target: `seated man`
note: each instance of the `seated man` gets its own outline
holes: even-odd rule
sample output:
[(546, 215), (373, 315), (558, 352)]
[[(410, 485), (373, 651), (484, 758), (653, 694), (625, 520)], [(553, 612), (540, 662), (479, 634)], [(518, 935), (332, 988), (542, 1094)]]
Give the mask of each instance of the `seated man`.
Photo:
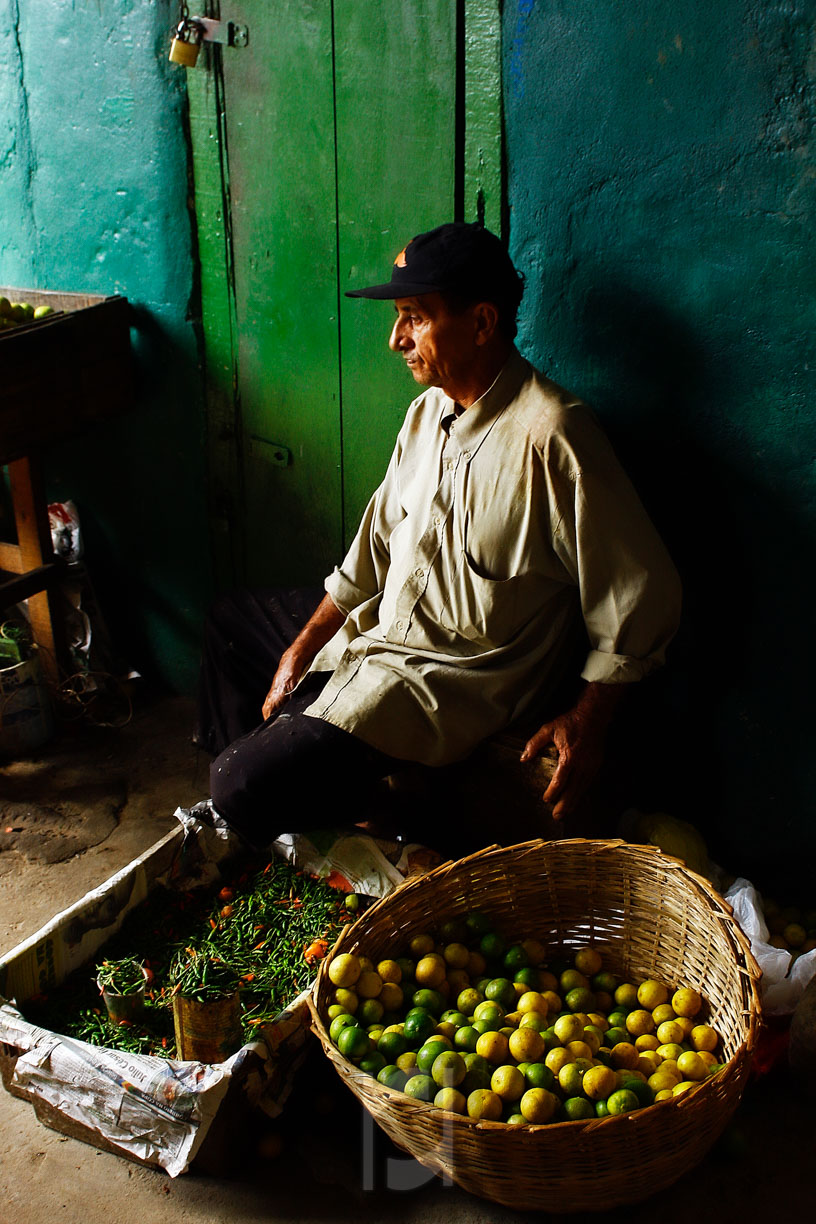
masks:
[(561, 690), (579, 632), (585, 645), (574, 677), (581, 682), (568, 706), (551, 712), (527, 742), (520, 759), (530, 761), (554, 744), (559, 762), (544, 797), (557, 819), (574, 808), (601, 761), (605, 731), (622, 693), (660, 664), (678, 623), (680, 595), (677, 571), (588, 407), (534, 369), (513, 346), (523, 283), (498, 238), (476, 224), (455, 223), (416, 236), (397, 257), (388, 283), (353, 291), (348, 296), (393, 300), (396, 315), (389, 343), (425, 390), (410, 406), (383, 481), (372, 497), (345, 561), (326, 579), (323, 598), (289, 645), (280, 637), (279, 662), (262, 705), (264, 722), (227, 746), (211, 765), (212, 802), (225, 819), (258, 846), (282, 832), (348, 818), (371, 783), (410, 761), (436, 767), (466, 758), (481, 742), (533, 711)]

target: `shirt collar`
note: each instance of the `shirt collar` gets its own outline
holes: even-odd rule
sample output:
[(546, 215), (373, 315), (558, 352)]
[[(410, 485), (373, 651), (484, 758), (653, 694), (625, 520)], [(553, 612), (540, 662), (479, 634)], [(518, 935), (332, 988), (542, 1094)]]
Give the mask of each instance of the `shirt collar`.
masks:
[(440, 427), (449, 435), (451, 424), (456, 423), (455, 434), (459, 444), (473, 452), (482, 441), (497, 418), (517, 394), (530, 369), (529, 363), (519, 353), (514, 346), (509, 357), (492, 384), (477, 401), (457, 416), (454, 402), (449, 396), (443, 396), (440, 414)]

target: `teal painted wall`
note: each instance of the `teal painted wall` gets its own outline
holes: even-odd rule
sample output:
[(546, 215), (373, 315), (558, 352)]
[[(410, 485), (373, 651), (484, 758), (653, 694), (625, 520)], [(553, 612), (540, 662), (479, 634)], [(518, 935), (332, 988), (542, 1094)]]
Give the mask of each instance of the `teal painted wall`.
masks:
[(678, 562), (685, 583), (685, 619), (666, 673), (651, 687), (651, 717), (633, 715), (617, 752), (639, 759), (636, 796), (698, 823), (723, 864), (761, 877), (810, 876), (816, 860), (813, 636), (816, 445), (814, 254), (816, 4), (799, 2), (758, 3), (745, 0), (641, 0), (624, 4), (589, 0), (506, 0), (503, 13), (504, 83), (511, 249), (528, 280), (519, 346), (554, 377), (593, 402)]
[(133, 306), (138, 401), (133, 412), (47, 454), (49, 498), (73, 497), (80, 509), (88, 567), (115, 642), (131, 666), (182, 691), (192, 691), (196, 674), (202, 613), (209, 595), (209, 557), (204, 503), (203, 416), (195, 331), (189, 316), (194, 293), (193, 231), (188, 203), (185, 79), (166, 59), (178, 5), (161, 0), (0, 0), (0, 283), (28, 288), (125, 295)]

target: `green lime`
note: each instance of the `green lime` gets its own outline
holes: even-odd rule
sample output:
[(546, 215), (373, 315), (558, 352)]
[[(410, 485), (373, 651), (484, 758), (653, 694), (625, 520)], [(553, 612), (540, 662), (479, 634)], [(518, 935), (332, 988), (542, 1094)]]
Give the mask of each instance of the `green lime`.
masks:
[(422, 1101), (432, 1102), (438, 1090), (438, 1086), (434, 1082), (430, 1075), (424, 1074), (416, 1074), (406, 1081), (403, 1091), (409, 1096)]
[(620, 1088), (609, 1096), (607, 1100), (607, 1106), (610, 1115), (616, 1116), (628, 1113), (640, 1107), (640, 1103), (639, 1099), (635, 1093), (629, 1089)]
[(479, 944), (479, 950), (488, 962), (501, 960), (505, 951), (505, 942), (502, 936), (496, 932), (490, 931), (482, 937)]
[(595, 997), (592, 991), (584, 987), (576, 987), (568, 992), (565, 997), (565, 1001), (567, 1008), (570, 1012), (587, 1012), (594, 1011), (595, 1007)]
[(631, 1079), (625, 1079), (621, 1087), (623, 1090), (627, 1090), (635, 1094), (641, 1106), (646, 1106), (651, 1105), (654, 1101), (654, 1092), (647, 1082), (641, 1080), (633, 1076)]
[(425, 1074), (431, 1074), (433, 1064), (438, 1055), (451, 1049), (449, 1045), (443, 1038), (432, 1038), (425, 1042), (417, 1052), (416, 1063), (419, 1071)]
[(531, 990), (539, 990), (541, 983), (541, 975), (538, 969), (528, 965), (516, 969), (512, 976), (514, 983), (521, 983)]
[(437, 990), (426, 987), (421, 987), (414, 992), (412, 996), (412, 1002), (415, 1007), (419, 1007), (437, 1017), (441, 1015), (445, 1005), (445, 1001), (442, 995)]
[(411, 958), (405, 957), (396, 958), (396, 962), (400, 969), (401, 973), (401, 980), (402, 985), (409, 984), (415, 980), (415, 963)]
[(358, 1026), (347, 1026), (340, 1031), (336, 1044), (341, 1054), (345, 1057), (353, 1060), (363, 1058), (372, 1048), (372, 1043), (368, 1034)]
[(520, 944), (514, 944), (504, 953), (503, 960), (504, 967), (512, 973), (518, 970), (529, 966), (529, 955), (526, 949)]
[(477, 910), (472, 910), (466, 914), (464, 920), (466, 929), (470, 936), (480, 937), (491, 931), (493, 926), (493, 922), (483, 911)]
[(505, 1120), (507, 1125), (526, 1125), (526, 1120), (521, 1113), (512, 1113)]
[(464, 1013), (455, 1009), (449, 1009), (442, 1013), (440, 1018), (440, 1022), (445, 1022), (453, 1024), (456, 1029), (466, 1026), (469, 1022)]
[(565, 1118), (569, 1120), (582, 1120), (596, 1117), (594, 1104), (584, 1097), (569, 1097), (563, 1102), (562, 1111)]
[(436, 1031), (436, 1021), (429, 1013), (421, 1010), (407, 1014), (403, 1026), (403, 1034), (409, 1046), (420, 1046)]
[(595, 1102), (595, 1113), (597, 1117), (601, 1118), (609, 1116), (609, 1112), (608, 1105), (606, 1100), (599, 1100)]
[(336, 1046), (340, 1034), (345, 1027), (359, 1027), (356, 1016), (349, 1013), (343, 1013), (334, 1018), (331, 1022), (329, 1029), (329, 1036)]
[(454, 1045), (456, 1049), (467, 1052), (475, 1051), (478, 1039), (481, 1033), (475, 1026), (467, 1025), (457, 1029), (453, 1038)]
[(528, 1087), (552, 1090), (555, 1078), (552, 1071), (543, 1062), (533, 1062), (528, 1065), (525, 1071), (525, 1077)]
[(468, 929), (465, 918), (460, 916), (445, 921), (440, 928), (441, 943), (446, 944), (463, 942), (471, 933)]
[(363, 998), (359, 1005), (358, 1010), (355, 1014), (361, 1025), (365, 1027), (378, 1023), (382, 1018), (385, 1010), (382, 1004), (378, 998)]
[(387, 1063), (395, 1062), (398, 1057), (408, 1049), (408, 1043), (402, 1033), (394, 1031), (384, 1032), (377, 1043), (377, 1048), (385, 1057)]
[(442, 1087), (459, 1087), (468, 1072), (463, 1057), (454, 1051), (443, 1051), (434, 1059), (431, 1069), (431, 1075), (436, 1084)]
[(378, 1082), (393, 1090), (403, 1091), (407, 1078), (406, 1074), (397, 1066), (393, 1064), (388, 1064), (381, 1069), (377, 1075)]
[(500, 977), (489, 980), (484, 991), (486, 1001), (492, 1001), (497, 1003), (505, 1010), (511, 1010), (516, 1001), (516, 992), (512, 982), (507, 978)]
[(602, 970), (592, 977), (590, 983), (592, 989), (596, 992), (605, 992), (613, 996), (620, 981), (610, 972)]
[(371, 1075), (376, 1077), (383, 1068), (387, 1065), (387, 1061), (384, 1055), (377, 1050), (373, 1050), (360, 1059), (358, 1064), (360, 1069)]

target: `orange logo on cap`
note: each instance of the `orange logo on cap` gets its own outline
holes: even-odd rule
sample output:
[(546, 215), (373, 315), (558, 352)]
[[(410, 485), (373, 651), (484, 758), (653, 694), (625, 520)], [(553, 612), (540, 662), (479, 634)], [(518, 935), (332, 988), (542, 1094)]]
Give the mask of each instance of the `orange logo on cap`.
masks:
[(406, 249), (408, 248), (404, 248), (397, 256), (393, 264), (398, 267), (403, 268), (407, 266), (406, 255)]

